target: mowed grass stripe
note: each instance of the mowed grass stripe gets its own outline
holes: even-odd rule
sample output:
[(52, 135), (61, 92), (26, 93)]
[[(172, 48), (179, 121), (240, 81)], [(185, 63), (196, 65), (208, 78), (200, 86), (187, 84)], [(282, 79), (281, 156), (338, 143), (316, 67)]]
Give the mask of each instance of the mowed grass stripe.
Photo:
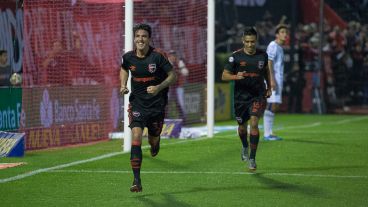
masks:
[[(266, 172), (262, 172), (262, 175), (281, 176), (307, 177), (311, 177), (334, 178), (346, 178), (351, 179), (349, 178), (358, 179), (368, 179), (368, 176), (362, 175), (336, 175), (324, 174), (326, 175), (318, 174), (313, 174), (291, 173), (286, 173)], [(141, 171), (141, 174), (206, 174), (210, 175), (211, 174), (234, 175), (253, 175), (258, 173), (254, 172), (230, 172), (218, 171), (220, 172), (212, 171), (207, 171), (209, 172), (203, 171)], [(124, 174), (130, 174), (133, 172), (126, 170), (127, 171), (121, 170), (123, 171), (117, 170), (52, 170), (47, 172), (48, 173), (91, 173)]]

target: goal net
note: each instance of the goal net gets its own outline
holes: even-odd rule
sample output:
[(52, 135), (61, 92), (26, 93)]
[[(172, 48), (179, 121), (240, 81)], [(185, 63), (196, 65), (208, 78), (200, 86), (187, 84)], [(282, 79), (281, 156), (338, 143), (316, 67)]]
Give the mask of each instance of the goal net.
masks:
[[(23, 75), (23, 107), (20, 119), (21, 131), (26, 132), (26, 149), (37, 149), (81, 143), (91, 142), (108, 138), (110, 132), (121, 130), (123, 113), (122, 104), (122, 99), (118, 93), (120, 85), (119, 76), (120, 64), (124, 46), (124, 0), (39, 0), (37, 1), (24, 1), (24, 20), (23, 24), (24, 46)], [(185, 124), (199, 123), (205, 121), (206, 89), (207, 0), (174, 1), (168, 0), (142, 0), (134, 2), (134, 23), (147, 23), (153, 27), (153, 46), (164, 50), (170, 57), (179, 76), (178, 83), (170, 89), (169, 103), (167, 109), (167, 118), (174, 119), (183, 119)]]
[(170, 0), (142, 0), (134, 3), (134, 23), (147, 23), (152, 27), (153, 31), (152, 38), (153, 42), (153, 46), (164, 50), (168, 55), (170, 61), (173, 64), (178, 76), (178, 80), (176, 84), (170, 88), (169, 97), (169, 102), (167, 110), (167, 118), (176, 119), (174, 118), (183, 119), (184, 124), (190, 124), (204, 122), (206, 118), (205, 112), (206, 110), (206, 76), (207, 72), (206, 68), (207, 56), (207, 0), (172, 1)]
[(23, 74), (23, 110), (21, 120), (21, 130), (26, 132), (26, 149), (36, 149), (80, 143), (84, 143), (108, 138), (108, 133), (118, 128), (119, 109), (118, 76), (120, 65), (119, 61), (121, 56), (123, 25), (123, 3), (101, 3), (97, 1), (67, 0), (57, 0), (51, 1), (39, 0), (37, 1), (24, 1), (24, 51)]

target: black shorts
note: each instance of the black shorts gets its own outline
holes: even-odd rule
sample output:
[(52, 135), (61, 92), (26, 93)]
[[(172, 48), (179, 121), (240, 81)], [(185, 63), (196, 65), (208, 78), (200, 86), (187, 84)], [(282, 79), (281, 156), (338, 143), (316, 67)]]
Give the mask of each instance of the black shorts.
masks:
[(165, 115), (165, 111), (163, 108), (162, 110), (158, 109), (148, 110), (133, 104), (129, 104), (129, 110), (128, 108), (129, 118), (129, 126), (131, 129), (135, 127), (139, 127), (143, 130), (146, 126), (148, 130), (148, 134), (154, 136), (159, 136), (161, 133), (164, 121)]
[(266, 98), (262, 97), (254, 97), (244, 102), (237, 102), (235, 101), (234, 107), (235, 111), (236, 119), (239, 125), (240, 125), (246, 122), (250, 119), (250, 116), (254, 116), (258, 117), (258, 118), (262, 116), (265, 110), (266, 104)]

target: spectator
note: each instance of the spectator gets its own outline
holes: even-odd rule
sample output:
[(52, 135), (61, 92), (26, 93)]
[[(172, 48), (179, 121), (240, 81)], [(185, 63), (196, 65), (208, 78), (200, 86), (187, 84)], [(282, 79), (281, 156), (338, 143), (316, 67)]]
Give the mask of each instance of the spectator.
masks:
[(11, 86), (10, 79), (12, 72), (10, 65), (8, 63), (8, 55), (6, 50), (0, 50), (0, 86)]

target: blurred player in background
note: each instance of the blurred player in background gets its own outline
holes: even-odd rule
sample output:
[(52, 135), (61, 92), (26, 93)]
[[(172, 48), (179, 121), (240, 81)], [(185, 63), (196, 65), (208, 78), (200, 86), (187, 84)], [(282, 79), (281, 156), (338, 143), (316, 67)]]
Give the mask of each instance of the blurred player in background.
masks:
[(160, 136), (164, 120), (165, 112), (165, 107), (167, 103), (168, 95), (168, 87), (176, 81), (176, 75), (171, 64), (165, 56), (154, 48), (150, 46), (151, 35), (152, 31), (150, 26), (146, 24), (139, 24), (133, 27), (135, 49), (123, 55), (120, 73), (121, 85), (120, 92), (124, 94), (130, 92), (126, 86), (130, 70), (132, 76), (131, 81), (131, 93), (129, 99), (130, 104), (128, 110), (130, 122), (129, 126), (132, 131), (132, 137), (131, 156), (130, 161), (134, 176), (134, 180), (130, 190), (132, 192), (141, 192), (142, 188), (140, 175), (140, 171), (142, 160), (142, 149), (141, 149), (143, 129), (146, 127), (148, 128), (148, 141), (151, 146), (150, 152), (152, 157), (158, 154), (160, 147)]
[(182, 118), (184, 122), (186, 118), (184, 97), (184, 85), (186, 81), (186, 79), (189, 73), (189, 71), (186, 66), (183, 60), (179, 58), (175, 50), (170, 50), (169, 52), (168, 59), (173, 66), (178, 76), (178, 79), (175, 85), (175, 94), (176, 102), (178, 105), (181, 118)]
[(275, 82), (275, 90), (272, 91), (271, 97), (267, 99), (267, 106), (264, 115), (264, 140), (269, 141), (281, 140), (283, 139), (273, 134), (273, 126), (275, 114), (279, 107), (282, 102), (283, 77), (284, 69), (284, 54), (283, 50), (282, 45), (284, 45), (288, 35), (288, 29), (286, 25), (281, 24), (276, 27), (275, 33), (276, 39), (270, 42), (267, 48), (268, 60), (268, 65), (270, 69), (273, 72), (274, 76), (273, 78)]
[(10, 79), (12, 73), (11, 68), (9, 64), (7, 64), (8, 60), (8, 54), (6, 50), (0, 50), (0, 86), (11, 86)]
[[(222, 75), (222, 80), (227, 81), (235, 80), (234, 95), (234, 106), (236, 118), (238, 125), (238, 134), (242, 143), (243, 149), (242, 147), (241, 157), (243, 161), (249, 161), (249, 170), (255, 171), (257, 166), (255, 161), (257, 148), (259, 140), (259, 133), (258, 122), (264, 111), (266, 103), (266, 97), (271, 96), (271, 83), (272, 71), (268, 69), (267, 62), (268, 58), (265, 52), (256, 49), (257, 33), (253, 27), (246, 27), (242, 36), (243, 48), (233, 53), (229, 58)], [(248, 147), (247, 132), (248, 120), (250, 120), (250, 134), (249, 139), (250, 145), (250, 154), (248, 154)], [(264, 84), (266, 79), (267, 86)]]

